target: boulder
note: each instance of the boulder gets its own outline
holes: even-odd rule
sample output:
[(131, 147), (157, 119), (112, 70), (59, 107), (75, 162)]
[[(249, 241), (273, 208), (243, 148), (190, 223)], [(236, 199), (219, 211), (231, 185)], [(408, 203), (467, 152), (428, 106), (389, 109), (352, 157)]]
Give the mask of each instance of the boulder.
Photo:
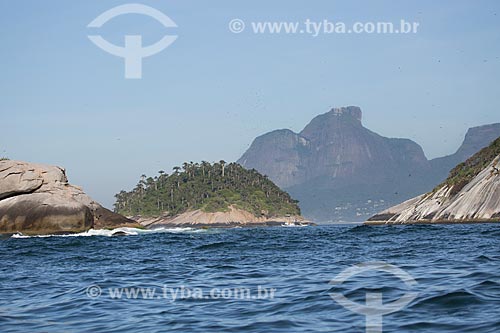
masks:
[(11, 233), (20, 232), (26, 234), (40, 234), (82, 232), (92, 228), (113, 228), (127, 226), (136, 227), (140, 226), (135, 221), (128, 219), (105, 208), (91, 198), (79, 187), (69, 184), (66, 176), (65, 169), (59, 167), (16, 161), (0, 161), (0, 233)]
[(15, 161), (1, 161), (0, 174), (0, 200), (8, 197), (14, 195), (33, 192), (41, 186), (43, 182), (43, 178), (40, 173), (36, 173), (34, 168), (28, 169), (20, 167)]
[(79, 202), (73, 199), (58, 195), (46, 193), (32, 193), (19, 195), (0, 201), (0, 232), (9, 233), (21, 232), (25, 234), (43, 234), (60, 233), (83, 232), (93, 227), (93, 216), (90, 208)]

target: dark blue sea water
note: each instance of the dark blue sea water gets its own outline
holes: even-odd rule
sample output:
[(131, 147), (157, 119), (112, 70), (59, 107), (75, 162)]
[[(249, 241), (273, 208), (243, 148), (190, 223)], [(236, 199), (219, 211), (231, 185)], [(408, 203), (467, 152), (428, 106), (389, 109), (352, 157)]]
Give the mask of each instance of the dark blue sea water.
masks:
[[(365, 304), (367, 293), (381, 293), (384, 303), (395, 301), (407, 293), (416, 291), (417, 297), (401, 310), (383, 316), (383, 332), (500, 332), (500, 225), (483, 224), (479, 225), (419, 225), (384, 227), (341, 225), (295, 228), (278, 227), (254, 229), (178, 230), (119, 237), (96, 236), (84, 237), (0, 238), (0, 332), (286, 332), (365, 332), (365, 316), (349, 311), (331, 298), (330, 293), (340, 293), (353, 302)], [(352, 276), (340, 285), (328, 284), (340, 273), (356, 264), (381, 261), (399, 268), (417, 281), (411, 286), (388, 272), (368, 271)], [(142, 288), (146, 295), (126, 295), (122, 288)], [(235, 296), (236, 291), (249, 291), (241, 298)], [(120, 300), (115, 292), (120, 290), (123, 294)]]

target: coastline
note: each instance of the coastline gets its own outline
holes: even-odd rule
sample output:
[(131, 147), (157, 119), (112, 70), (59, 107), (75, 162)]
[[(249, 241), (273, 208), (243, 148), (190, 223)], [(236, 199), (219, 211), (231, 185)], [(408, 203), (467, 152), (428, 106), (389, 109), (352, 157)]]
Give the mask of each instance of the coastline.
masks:
[(316, 226), (316, 224), (312, 222), (297, 222), (287, 223), (280, 221), (267, 221), (265, 222), (257, 222), (243, 223), (237, 222), (221, 223), (200, 223), (194, 224), (190, 223), (182, 224), (169, 224), (171, 223), (156, 224), (150, 227), (147, 227), (147, 229), (152, 230), (165, 227), (176, 228), (184, 228), (186, 227), (198, 229), (217, 228), (254, 228), (267, 227), (286, 226), (291, 227), (312, 226)]
[(494, 219), (484, 219), (480, 220), (470, 220), (466, 221), (462, 220), (440, 220), (432, 221), (418, 220), (401, 222), (397, 221), (385, 221), (381, 220), (377, 221), (365, 221), (362, 225), (374, 225), (372, 226), (390, 225), (433, 225), (437, 224), (442, 225), (465, 224), (490, 224), (499, 223), (500, 225), (500, 220)]
[(207, 228), (211, 227), (218, 228), (245, 227), (261, 227), (287, 225), (292, 226), (309, 225), (313, 223), (304, 219), (301, 215), (279, 216), (271, 216), (273, 217), (263, 216), (258, 217), (247, 211), (231, 206), (227, 212), (204, 212), (200, 210), (189, 211), (175, 216), (143, 217), (139, 216), (129, 217), (149, 229), (165, 227), (180, 227), (203, 228)]

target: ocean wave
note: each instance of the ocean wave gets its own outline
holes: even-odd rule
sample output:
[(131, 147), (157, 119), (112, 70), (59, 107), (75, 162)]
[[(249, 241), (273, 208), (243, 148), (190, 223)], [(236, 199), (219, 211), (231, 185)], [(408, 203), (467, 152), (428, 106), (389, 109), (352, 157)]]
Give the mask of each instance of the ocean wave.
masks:
[(297, 228), (303, 227), (307, 227), (310, 225), (304, 224), (288, 224), (287, 223), (279, 225), (282, 227), (290, 227), (294, 228), (299, 227)]
[(219, 241), (221, 242), (217, 242), (206, 244), (201, 245), (195, 248), (195, 250), (205, 250), (216, 249), (234, 245), (239, 245), (235, 242), (231, 241)]
[(143, 234), (164, 233), (190, 233), (207, 232), (203, 229), (197, 229), (188, 227), (168, 228), (147, 229), (143, 229), (124, 227), (119, 228), (111, 229), (90, 229), (84, 232), (71, 234), (58, 234), (36, 235), (24, 235), (21, 233), (12, 234), (11, 238), (17, 239), (32, 238), (66, 237), (80, 237), (103, 236), (107, 237), (118, 236), (135, 236)]
[(415, 304), (410, 307), (410, 309), (423, 308), (427, 309), (431, 308), (448, 309), (459, 309), (464, 307), (464, 306), (481, 305), (486, 301), (482, 296), (471, 292), (467, 290), (458, 290), (456, 291), (448, 292), (438, 295), (429, 296), (417, 301)]

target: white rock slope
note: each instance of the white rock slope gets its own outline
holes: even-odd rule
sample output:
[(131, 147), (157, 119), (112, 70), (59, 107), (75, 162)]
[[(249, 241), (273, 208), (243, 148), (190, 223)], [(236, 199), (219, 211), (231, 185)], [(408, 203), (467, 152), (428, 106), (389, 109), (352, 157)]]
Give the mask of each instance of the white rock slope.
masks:
[(485, 168), (456, 194), (453, 196), (453, 186), (445, 185), (433, 192), (416, 197), (384, 211), (370, 218), (366, 223), (369, 224), (388, 224), (393, 223), (397, 224), (410, 223), (433, 222), (479, 222), (500, 221), (500, 177), (499, 173), (500, 165), (500, 154)]

